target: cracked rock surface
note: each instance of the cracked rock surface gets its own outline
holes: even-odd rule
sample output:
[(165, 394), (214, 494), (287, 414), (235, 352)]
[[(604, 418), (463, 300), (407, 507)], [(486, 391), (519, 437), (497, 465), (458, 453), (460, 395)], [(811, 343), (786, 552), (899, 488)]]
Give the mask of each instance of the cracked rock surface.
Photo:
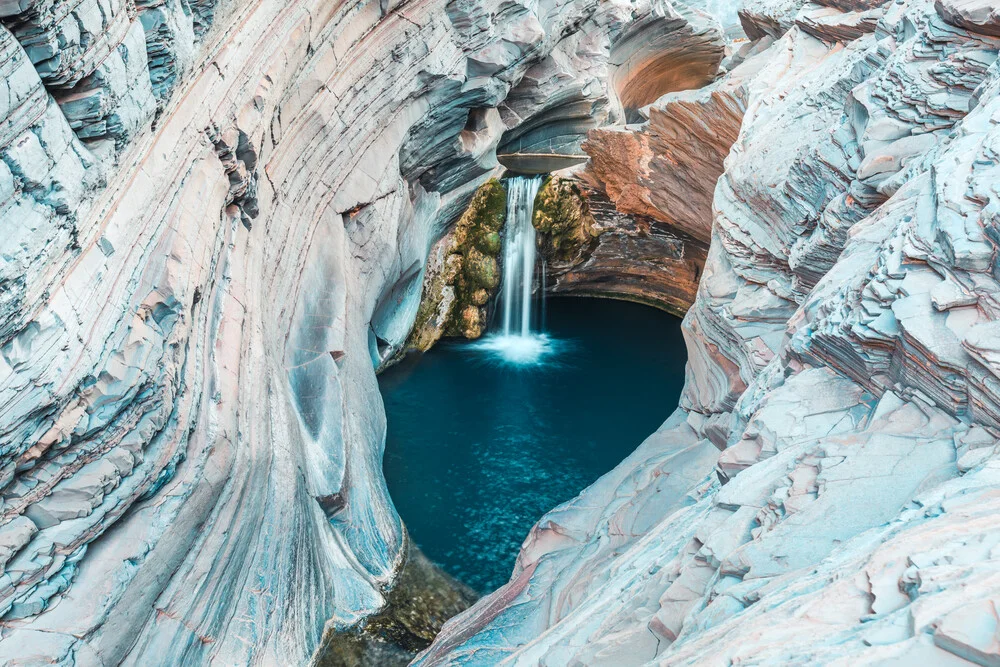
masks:
[(737, 19), (750, 41), (731, 42), (737, 17), (728, 5), (640, 0), (489, 1), (0, 0), (0, 585), (0, 664), (301, 664), (310, 660), (326, 626), (333, 634), (383, 613), (405, 557), (405, 534), (380, 474), (385, 421), (374, 372), (404, 346), (417, 315), (428, 256), (482, 184), (498, 174), (497, 150), (574, 151), (582, 145), (592, 158), (582, 175), (600, 239), (559, 276), (555, 287), (618, 276), (637, 298), (658, 278), (686, 308), (687, 384), (679, 408), (628, 459), (577, 498), (543, 516), (526, 540), (510, 583), (449, 622), (417, 664), (997, 664), (1000, 348), (996, 183), (1000, 180), (1000, 26), (993, 6), (980, 0), (768, 0), (742, 8)]

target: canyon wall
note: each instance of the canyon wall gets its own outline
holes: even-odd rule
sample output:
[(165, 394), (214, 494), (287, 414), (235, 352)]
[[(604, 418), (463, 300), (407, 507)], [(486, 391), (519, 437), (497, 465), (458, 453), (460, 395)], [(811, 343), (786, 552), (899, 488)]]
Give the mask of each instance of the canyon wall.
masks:
[(552, 177), (536, 199), (535, 224), (539, 237), (539, 251), (545, 262), (544, 289), (548, 294), (622, 299), (647, 304), (682, 317), (695, 300), (698, 285), (706, 260), (708, 243), (687, 234), (677, 226), (637, 213), (620, 211), (604, 192), (589, 185), (580, 173), (570, 173), (568, 178)]
[[(997, 190), (1000, 173), (1000, 18), (984, 0), (824, 0), (818, 4), (783, 1), (750, 4), (739, 16), (752, 43), (736, 48), (721, 79), (702, 91), (670, 95), (648, 106), (642, 125), (591, 132), (589, 173), (621, 207), (689, 225), (705, 207), (706, 184), (693, 184), (684, 155), (705, 154), (704, 173), (720, 169), (711, 204), (711, 227), (688, 230), (711, 238), (704, 276), (684, 325), (689, 354), (686, 388), (675, 413), (618, 468), (538, 522), (525, 541), (510, 583), (451, 621), (415, 664), (692, 664), (996, 664), (1000, 657), (997, 631), (1000, 486), (1000, 359), (998, 349)], [(659, 163), (679, 155), (680, 170)], [(732, 135), (731, 150), (713, 143)]]
[[(404, 556), (406, 537), (380, 474), (385, 425), (374, 372), (402, 348), (417, 316), (426, 257), (481, 184), (498, 173), (497, 150), (589, 153), (582, 180), (598, 224), (620, 225), (590, 276), (598, 282), (633, 270), (639, 292), (660, 272), (635, 263), (649, 243), (684, 237), (709, 244), (704, 272), (678, 274), (698, 295), (686, 318), (687, 386), (675, 414), (612, 473), (540, 521), (526, 541), (510, 584), (448, 623), (419, 664), (635, 664), (996, 661), (998, 465), (995, 455), (1000, 418), (995, 219), (1000, 107), (1000, 22), (984, 0), (779, 0), (749, 5), (737, 17), (751, 42), (724, 45), (737, 29), (730, 8), (639, 0), (285, 2), (0, 0), (3, 91), (0, 97), (0, 252), (0, 660), (6, 664), (298, 664), (308, 661), (324, 629), (349, 629), (385, 608)], [(586, 261), (571, 266), (586, 286)]]
[(0, 290), (0, 569), (0, 662), (7, 664), (299, 664), (308, 660), (324, 628), (347, 629), (383, 607), (403, 557), (404, 530), (387, 494), (380, 470), (385, 426), (374, 370), (402, 346), (417, 314), (423, 268), (429, 248), (465, 206), (475, 188), (497, 170), (495, 150), (505, 135), (528, 123), (535, 135), (581, 143), (584, 130), (621, 119), (611, 54), (621, 35), (719, 41), (712, 29), (694, 29), (666, 2), (417, 0), (253, 2), (245, 1), (18, 0), (0, 3), (3, 94), (0, 98)]

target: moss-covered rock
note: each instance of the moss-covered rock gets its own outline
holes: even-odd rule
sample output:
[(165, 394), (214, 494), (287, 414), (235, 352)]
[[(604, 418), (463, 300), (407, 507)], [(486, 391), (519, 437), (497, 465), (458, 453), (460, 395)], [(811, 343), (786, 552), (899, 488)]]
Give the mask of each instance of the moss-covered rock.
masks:
[(468, 305), (463, 308), (458, 319), (459, 332), (467, 338), (473, 339), (481, 335), (482, 327), (482, 321), (481, 308), (474, 305)]
[(450, 238), (446, 237), (440, 241), (431, 249), (426, 266), (421, 300), (416, 317), (405, 348), (426, 351), (439, 339), (452, 310), (455, 297), (453, 283), (461, 269), (461, 256), (447, 254), (450, 247)]
[(469, 290), (470, 301), (473, 294), (482, 288), (492, 292), (499, 284), (499, 267), (496, 257), (485, 255), (476, 248), (472, 248), (464, 259), (460, 288)]
[(489, 292), (485, 289), (479, 289), (474, 292), (472, 296), (472, 300), (474, 305), (479, 306), (485, 306), (488, 302), (490, 296)]
[(497, 257), (501, 251), (502, 245), (502, 240), (499, 232), (489, 232), (481, 237), (477, 250), (488, 256)]
[[(478, 189), (469, 206), (456, 226), (453, 253), (462, 256), (461, 266), (453, 283), (455, 290), (455, 301), (449, 327), (445, 327), (445, 335), (460, 335), (470, 339), (479, 337), (484, 331), (487, 315), (484, 304), (476, 303), (481, 300), (480, 290), (486, 290), (490, 298), (499, 286), (500, 278), (498, 257), (501, 250), (500, 235), (506, 217), (506, 191), (498, 179), (491, 179)], [(470, 312), (473, 307), (479, 311), (475, 317)]]
[(409, 349), (427, 350), (443, 335), (477, 339), (484, 331), (487, 320), (486, 306), (500, 284), (499, 256), (502, 249), (501, 234), (506, 214), (506, 192), (499, 179), (490, 179), (477, 190), (466, 210), (450, 233), (438, 243), (432, 251), (425, 274), (421, 305), (407, 345)]
[(446, 284), (453, 285), (462, 269), (462, 255), (458, 254), (450, 254), (446, 257), (444, 265), (443, 278)]
[(598, 234), (596, 224), (585, 198), (575, 182), (555, 177), (548, 177), (536, 196), (532, 223), (538, 234), (539, 251), (546, 260), (560, 262), (572, 261)]

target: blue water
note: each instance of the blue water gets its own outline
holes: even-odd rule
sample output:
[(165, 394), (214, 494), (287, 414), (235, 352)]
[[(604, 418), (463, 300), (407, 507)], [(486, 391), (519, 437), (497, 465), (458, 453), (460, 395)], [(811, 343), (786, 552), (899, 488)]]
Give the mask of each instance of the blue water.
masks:
[(389, 424), (383, 468), (391, 495), (414, 541), (442, 568), (480, 592), (491, 592), (509, 579), (519, 548), (531, 527), (545, 512), (570, 499), (620, 462), (667, 418), (677, 404), (683, 382), (686, 354), (677, 318), (645, 306), (619, 301), (565, 298), (548, 300), (543, 354), (522, 365), (507, 363), (491, 342), (440, 344), (424, 355), (411, 357), (379, 376)]

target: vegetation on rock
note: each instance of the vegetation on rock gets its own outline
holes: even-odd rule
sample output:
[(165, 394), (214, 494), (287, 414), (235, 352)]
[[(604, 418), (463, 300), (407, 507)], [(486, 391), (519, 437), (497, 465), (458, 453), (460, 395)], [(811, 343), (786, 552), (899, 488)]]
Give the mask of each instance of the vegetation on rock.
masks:
[(501, 233), (506, 214), (506, 192), (499, 179), (490, 179), (479, 188), (453, 230), (446, 236), (432, 252), (426, 271), (421, 302), (407, 348), (427, 350), (443, 335), (475, 339), (482, 335), (487, 321), (486, 306), (500, 284), (499, 256), (502, 248)]
[(547, 260), (561, 262), (573, 260), (590, 241), (598, 235), (595, 222), (585, 198), (576, 183), (556, 177), (548, 177), (536, 196), (532, 223), (538, 233), (538, 241), (539, 251)]

